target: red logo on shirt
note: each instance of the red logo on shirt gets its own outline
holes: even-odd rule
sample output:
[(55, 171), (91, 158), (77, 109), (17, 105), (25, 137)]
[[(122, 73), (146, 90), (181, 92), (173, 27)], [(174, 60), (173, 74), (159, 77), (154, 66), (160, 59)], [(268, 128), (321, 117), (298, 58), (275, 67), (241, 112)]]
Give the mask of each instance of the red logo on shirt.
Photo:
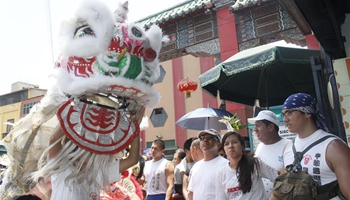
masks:
[(304, 158), (304, 163), (306, 166), (309, 162), (310, 160), (311, 162), (312, 158), (310, 155), (305, 155)]
[(227, 189), (227, 192), (231, 193), (229, 192), (235, 192), (241, 190), (240, 187), (233, 187), (235, 188), (231, 188)]

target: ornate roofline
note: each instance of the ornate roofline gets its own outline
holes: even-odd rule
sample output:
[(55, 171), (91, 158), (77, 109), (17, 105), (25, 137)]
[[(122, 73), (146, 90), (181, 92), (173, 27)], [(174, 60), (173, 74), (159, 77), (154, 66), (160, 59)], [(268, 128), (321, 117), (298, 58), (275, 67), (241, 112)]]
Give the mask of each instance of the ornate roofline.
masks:
[(183, 16), (184, 15), (197, 11), (201, 9), (211, 8), (213, 5), (210, 0), (189, 0), (174, 6), (168, 9), (153, 15), (147, 17), (138, 21), (139, 22), (145, 26), (146, 28), (151, 26), (153, 24), (160, 24), (163, 22), (169, 21)]

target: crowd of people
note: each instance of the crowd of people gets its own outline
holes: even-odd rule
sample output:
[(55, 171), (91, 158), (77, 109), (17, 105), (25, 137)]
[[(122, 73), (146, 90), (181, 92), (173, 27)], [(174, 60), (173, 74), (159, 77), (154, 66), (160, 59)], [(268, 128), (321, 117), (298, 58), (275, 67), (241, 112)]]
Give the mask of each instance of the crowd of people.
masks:
[[(150, 152), (146, 155), (139, 156), (137, 165), (135, 165), (137, 152), (139, 152), (139, 137), (135, 138), (129, 150), (129, 154), (125, 159), (113, 161), (108, 165), (110, 185), (105, 186), (95, 187), (91, 181), (101, 178), (97, 177), (83, 177), (78, 186), (69, 180), (65, 171), (52, 174), (50, 182), (42, 182), (43, 179), (39, 180), (37, 186), (27, 193), (15, 199), (49, 199), (53, 196), (68, 197), (73, 197), (78, 200), (83, 199), (88, 195), (90, 199), (111, 200), (125, 199), (136, 200), (221, 200), (276, 199), (273, 194), (274, 181), (279, 174), (284, 173), (287, 166), (293, 163), (294, 159), (293, 147), (300, 152), (313, 142), (325, 135), (333, 135), (329, 138), (310, 149), (302, 159), (301, 167), (314, 177), (322, 185), (337, 180), (341, 192), (331, 199), (350, 199), (350, 191), (346, 189), (350, 182), (350, 149), (342, 140), (329, 132), (323, 116), (319, 111), (315, 99), (307, 94), (300, 93), (292, 95), (285, 100), (282, 112), (283, 120), (289, 131), (297, 134), (294, 140), (281, 138), (279, 134), (279, 121), (277, 117), (272, 111), (266, 110), (260, 111), (257, 116), (247, 119), (248, 123), (255, 125), (254, 130), (260, 142), (254, 154), (247, 154), (244, 139), (240, 134), (234, 131), (229, 131), (222, 135), (215, 129), (201, 130), (196, 137), (187, 139), (183, 145), (183, 148), (176, 151), (172, 161), (165, 159), (165, 142), (159, 139), (153, 141)], [(61, 132), (58, 128), (53, 135), (52, 145), (54, 146), (49, 153), (49, 162), (54, 162), (63, 142), (57, 138), (63, 137)], [(86, 160), (79, 169), (84, 171), (86, 165), (91, 165), (88, 154)], [(140, 124), (144, 109), (137, 114), (137, 119)], [(96, 193), (96, 198), (90, 197)], [(46, 195), (48, 190), (51, 197)], [(72, 171), (75, 168), (66, 168)]]
[(265, 110), (260, 111), (256, 117), (246, 119), (249, 123), (255, 125), (254, 130), (260, 142), (254, 154), (248, 154), (245, 150), (244, 138), (237, 132), (229, 131), (222, 136), (218, 131), (212, 129), (200, 131), (195, 138), (189, 138), (184, 145), (184, 150), (178, 150), (174, 155), (173, 162), (167, 161), (164, 157), (164, 142), (156, 139), (152, 144), (151, 153), (152, 159), (146, 162), (145, 172), (146, 182), (145, 188), (148, 200), (169, 199), (204, 200), (229, 200), (233, 199), (248, 200), (277, 199), (273, 194), (275, 180), (279, 174), (286, 173), (286, 167), (294, 162), (293, 147), (298, 152), (302, 151), (312, 143), (326, 135), (334, 135), (308, 150), (300, 163), (303, 171), (307, 171), (321, 186), (337, 180), (338, 184), (337, 193), (325, 199), (350, 199), (350, 192), (346, 189), (350, 182), (350, 150), (347, 144), (333, 134), (329, 133), (324, 116), (319, 111), (315, 98), (307, 94), (299, 93), (289, 96), (284, 102), (282, 111), (283, 121), (290, 132), (297, 133), (296, 137), (292, 140), (280, 137), (279, 132), (280, 122), (273, 111)]

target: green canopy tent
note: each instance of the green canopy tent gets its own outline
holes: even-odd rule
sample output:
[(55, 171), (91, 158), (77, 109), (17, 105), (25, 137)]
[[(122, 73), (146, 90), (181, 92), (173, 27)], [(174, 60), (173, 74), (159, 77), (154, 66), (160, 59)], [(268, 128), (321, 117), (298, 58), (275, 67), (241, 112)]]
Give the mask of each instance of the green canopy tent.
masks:
[(266, 107), (283, 104), (284, 100), (291, 94), (299, 92), (303, 92), (315, 96), (315, 92), (312, 69), (311, 68), (310, 57), (315, 56), (320, 56), (320, 51), (307, 49), (283, 47), (266, 45), (257, 47), (242, 51), (204, 73), (199, 76), (200, 86), (206, 91), (215, 97), (219, 95), (221, 99), (227, 100), (248, 105), (254, 105), (256, 99), (258, 99), (261, 107)]

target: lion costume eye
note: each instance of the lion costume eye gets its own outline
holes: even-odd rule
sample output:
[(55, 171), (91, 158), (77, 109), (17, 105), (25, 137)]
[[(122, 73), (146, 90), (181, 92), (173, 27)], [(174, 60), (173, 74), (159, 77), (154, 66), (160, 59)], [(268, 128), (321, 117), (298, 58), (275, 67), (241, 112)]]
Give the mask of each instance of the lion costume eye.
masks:
[(75, 39), (84, 37), (86, 35), (95, 36), (94, 32), (88, 25), (84, 25), (79, 27), (78, 27), (75, 32), (74, 35), (74, 37)]
[(139, 38), (143, 37), (142, 31), (141, 31), (136, 27), (132, 27), (131, 30), (132, 34), (136, 37)]

